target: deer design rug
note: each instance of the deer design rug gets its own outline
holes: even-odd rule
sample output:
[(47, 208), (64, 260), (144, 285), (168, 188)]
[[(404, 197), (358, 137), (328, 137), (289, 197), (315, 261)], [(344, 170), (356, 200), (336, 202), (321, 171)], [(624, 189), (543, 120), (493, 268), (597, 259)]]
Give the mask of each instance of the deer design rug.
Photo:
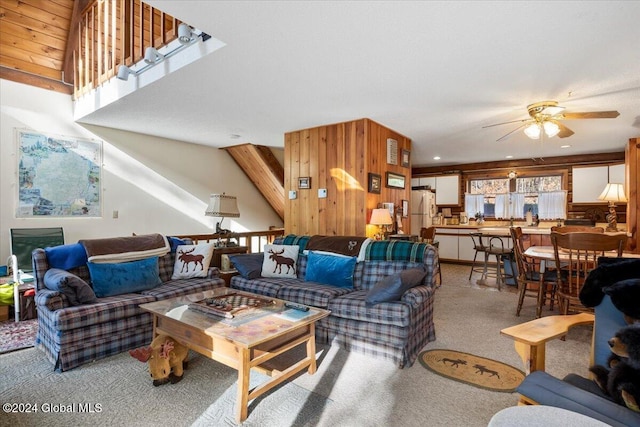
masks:
[(502, 362), (454, 350), (438, 349), (421, 352), (418, 359), (423, 366), (436, 374), (461, 382), (489, 390), (501, 392), (513, 392), (525, 377), (524, 372)]

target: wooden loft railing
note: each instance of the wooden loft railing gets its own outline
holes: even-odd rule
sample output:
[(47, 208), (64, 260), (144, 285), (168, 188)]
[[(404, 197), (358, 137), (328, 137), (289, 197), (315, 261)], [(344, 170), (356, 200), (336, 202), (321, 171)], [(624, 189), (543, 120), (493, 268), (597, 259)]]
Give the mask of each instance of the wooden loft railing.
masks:
[(231, 238), (237, 240), (237, 246), (246, 246), (249, 248), (249, 252), (254, 253), (262, 252), (264, 245), (272, 243), (276, 237), (284, 236), (284, 228), (275, 228), (265, 231), (243, 232), (238, 233), (216, 234), (199, 234), (195, 235), (191, 234), (180, 235), (176, 235), (173, 237), (182, 238), (189, 238), (193, 240), (196, 245), (199, 242), (215, 242), (220, 241), (223, 246), (229, 246)]
[(118, 66), (122, 64), (129, 66), (143, 59), (145, 48), (150, 47), (159, 48), (166, 45), (177, 38), (177, 29), (180, 21), (165, 13), (146, 4), (140, 0), (94, 0), (84, 9), (76, 21), (76, 37), (73, 38), (75, 45), (73, 53), (74, 75), (74, 98), (76, 99), (100, 85), (116, 75)]

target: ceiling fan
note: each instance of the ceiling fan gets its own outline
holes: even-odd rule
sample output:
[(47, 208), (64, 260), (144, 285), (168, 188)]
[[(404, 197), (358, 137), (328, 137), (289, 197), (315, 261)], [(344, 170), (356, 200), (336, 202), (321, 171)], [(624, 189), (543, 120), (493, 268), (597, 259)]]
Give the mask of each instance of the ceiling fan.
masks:
[(578, 112), (574, 113), (564, 112), (565, 107), (559, 106), (556, 101), (544, 101), (528, 105), (527, 108), (530, 118), (506, 122), (483, 126), (483, 128), (487, 128), (510, 123), (522, 123), (520, 126), (498, 139), (497, 141), (502, 141), (518, 130), (524, 128), (524, 132), (530, 139), (539, 139), (543, 133), (550, 138), (556, 135), (561, 138), (569, 137), (575, 133), (563, 124), (558, 121), (563, 120), (582, 119), (615, 118), (619, 116), (619, 111)]

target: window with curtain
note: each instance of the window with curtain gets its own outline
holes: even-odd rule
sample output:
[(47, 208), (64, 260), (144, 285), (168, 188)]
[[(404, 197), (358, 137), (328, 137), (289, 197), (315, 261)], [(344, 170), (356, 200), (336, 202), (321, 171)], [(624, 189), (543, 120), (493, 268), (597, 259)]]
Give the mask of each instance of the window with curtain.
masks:
[(465, 193), (465, 211), (469, 218), (473, 218), (476, 214), (476, 213), (485, 214), (484, 194), (475, 194)]
[[(533, 215), (537, 214), (542, 218), (539, 211), (539, 193), (544, 192), (562, 191), (562, 175), (543, 176), (516, 178), (515, 187), (515, 193), (509, 193), (509, 178), (489, 179), (470, 179), (469, 184), (469, 194), (474, 195), (482, 195), (484, 199), (484, 217), (489, 217), (509, 219), (513, 218), (520, 219), (524, 218), (530, 209)], [(470, 214), (465, 202), (465, 211)], [(566, 192), (564, 212), (566, 212)], [(544, 218), (548, 219), (558, 219), (556, 218)], [(556, 203), (560, 203), (558, 198)]]
[(538, 196), (538, 214), (541, 219), (566, 219), (566, 211), (567, 191), (551, 191), (549, 192), (540, 192)]

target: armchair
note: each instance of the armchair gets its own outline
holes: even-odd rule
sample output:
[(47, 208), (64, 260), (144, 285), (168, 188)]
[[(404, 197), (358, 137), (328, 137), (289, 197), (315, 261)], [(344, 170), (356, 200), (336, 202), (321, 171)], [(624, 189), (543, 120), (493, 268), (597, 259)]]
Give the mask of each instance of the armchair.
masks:
[[(572, 374), (561, 380), (544, 372), (545, 354), (545, 343), (551, 340), (565, 335), (568, 329), (576, 325), (593, 323), (593, 335), (591, 357), (591, 365), (596, 364), (606, 366), (610, 350), (607, 342), (616, 332), (627, 324), (623, 313), (614, 306), (610, 296), (604, 294), (600, 288), (590, 287), (589, 292), (594, 306), (594, 314), (586, 313), (571, 315), (548, 316), (501, 330), (501, 334), (514, 338), (517, 352), (521, 355), (528, 375), (517, 390), (520, 395), (520, 404), (537, 404), (558, 407), (583, 414), (613, 426), (640, 426), (640, 414), (614, 402), (602, 392), (594, 381)], [(593, 301), (593, 293), (598, 294), (597, 301)]]

